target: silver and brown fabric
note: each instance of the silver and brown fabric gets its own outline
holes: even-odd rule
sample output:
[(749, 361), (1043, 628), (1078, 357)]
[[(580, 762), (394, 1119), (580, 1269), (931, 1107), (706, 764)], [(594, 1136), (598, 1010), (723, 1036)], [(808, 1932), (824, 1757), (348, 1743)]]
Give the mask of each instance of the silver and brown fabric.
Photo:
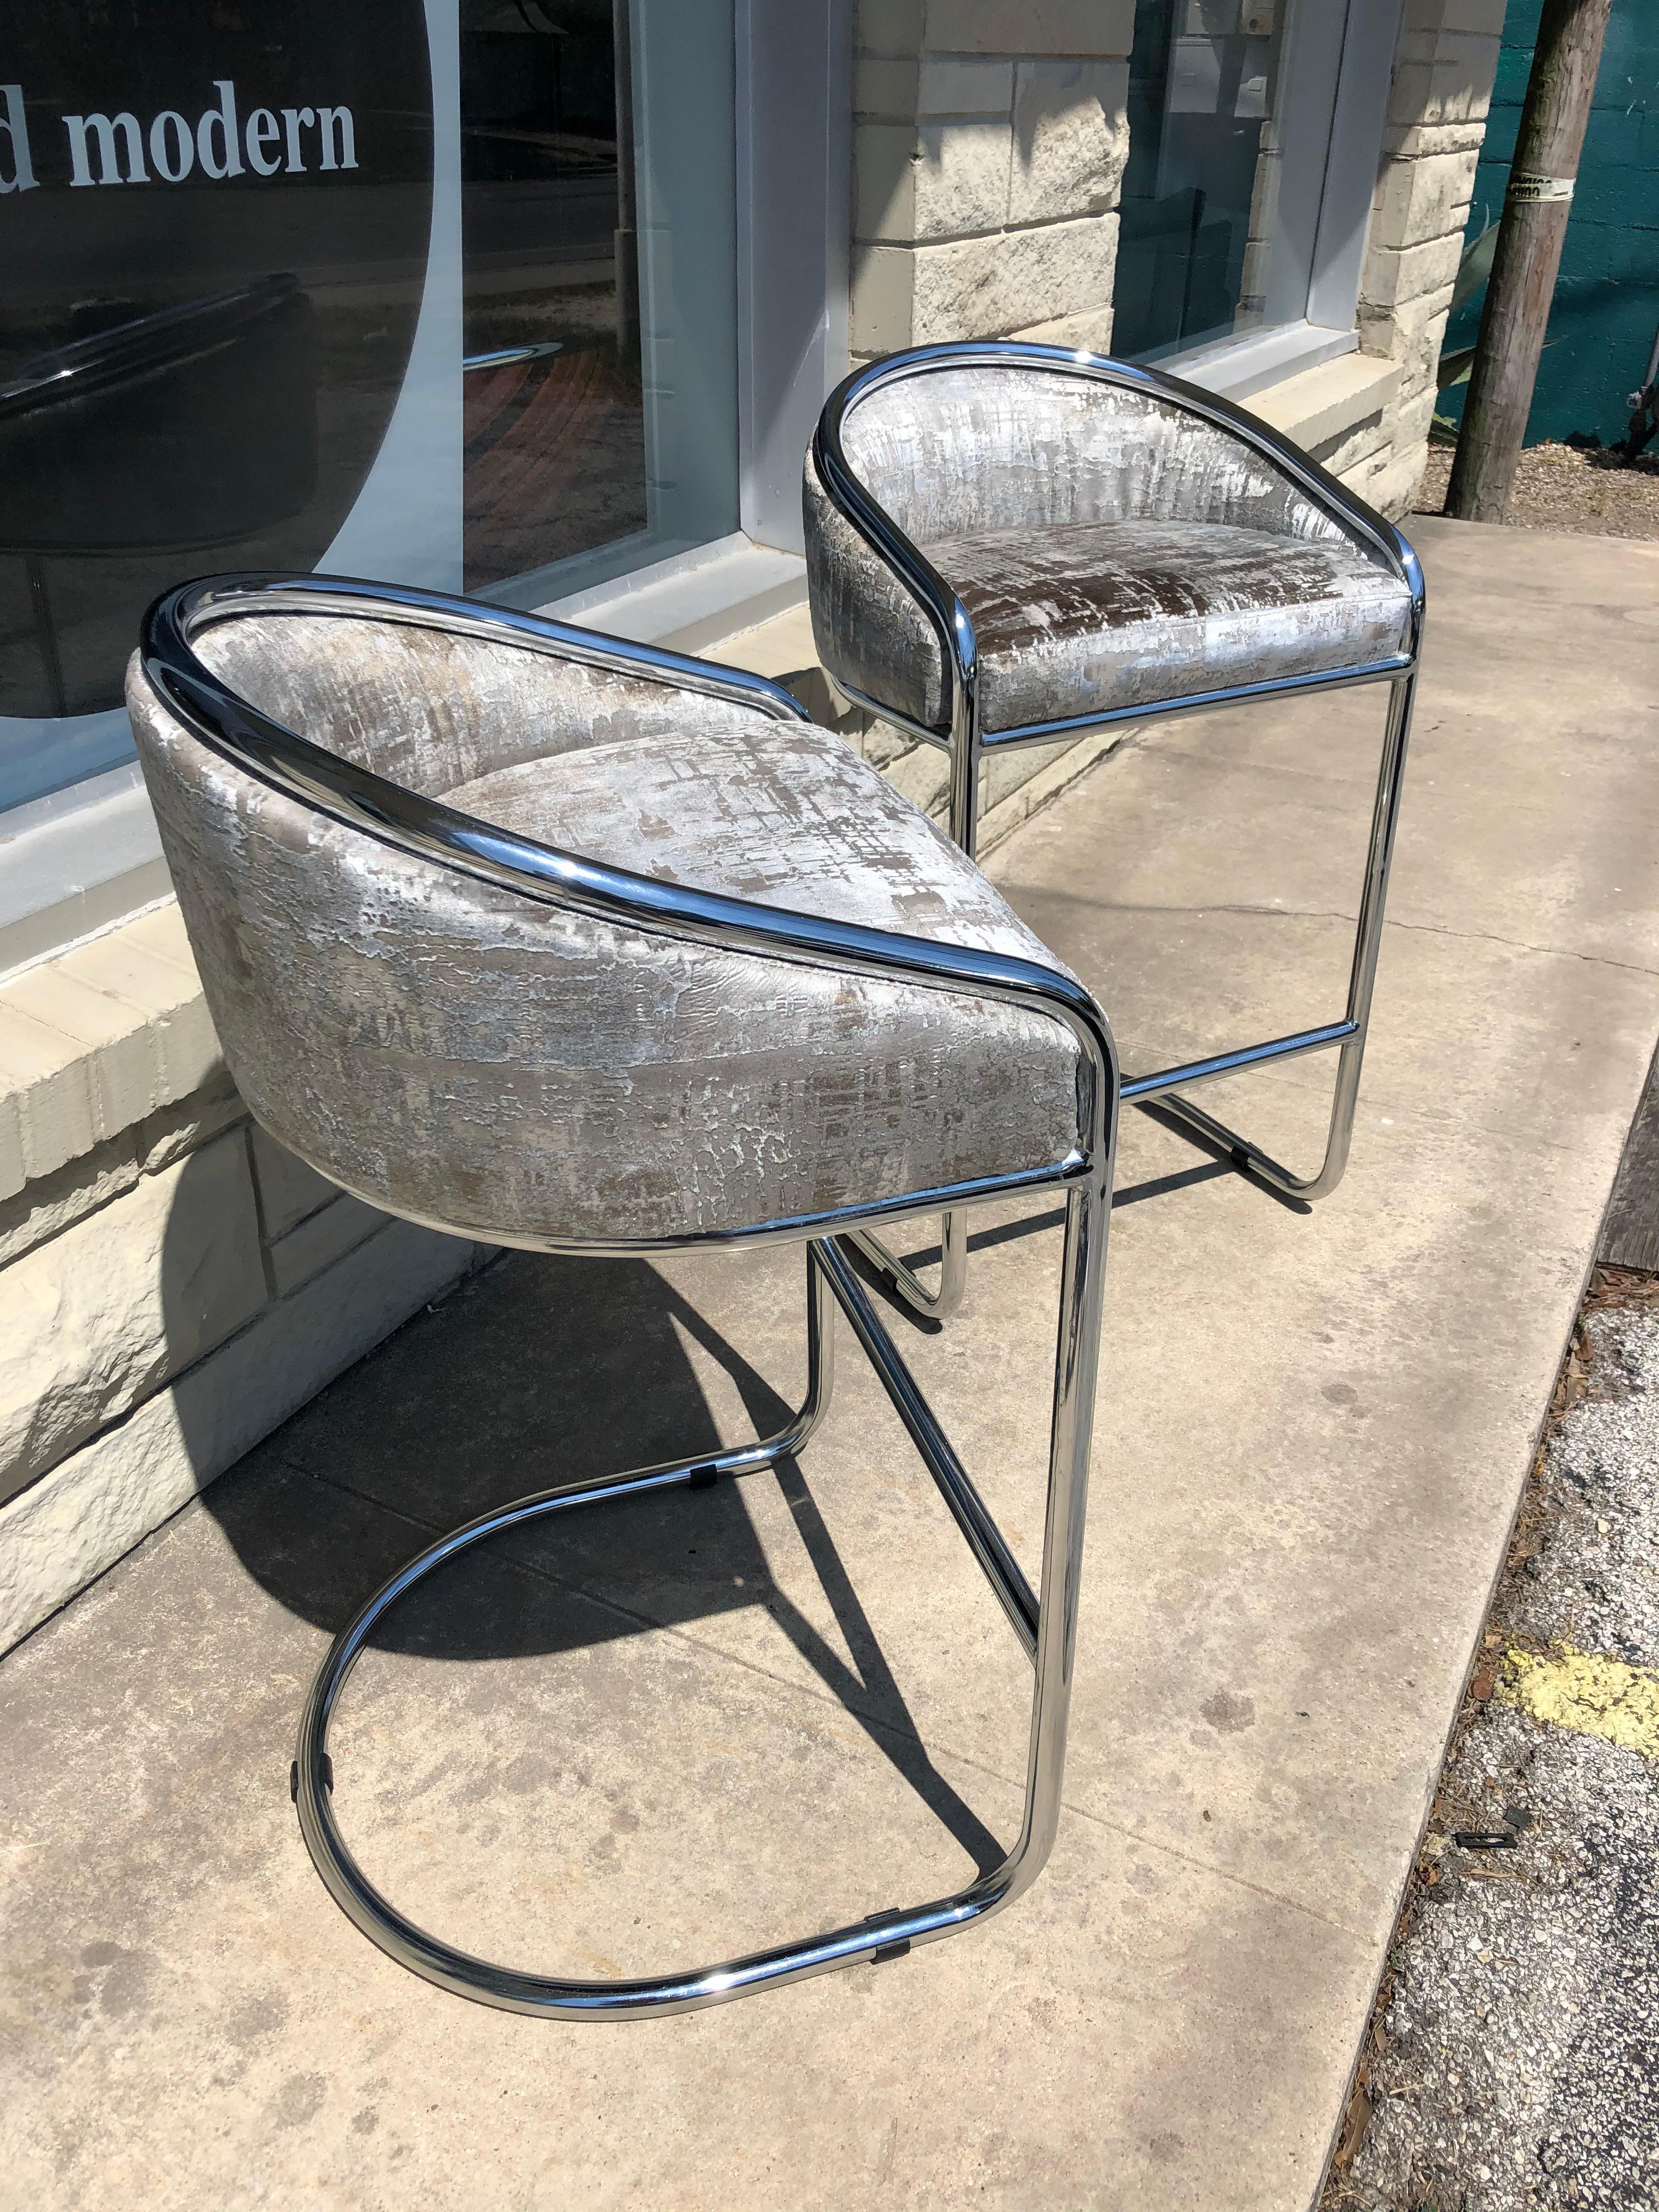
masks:
[[(273, 1135), (344, 1188), (392, 1212), (506, 1244), (632, 1244), (725, 1235), (1064, 1162), (1079, 1148), (1078, 1047), (1064, 1025), (1020, 1006), (688, 941), (538, 902), (369, 835), (272, 787), (203, 742), (157, 695), (135, 655), (128, 706), (168, 860), (227, 1059), (255, 1115)], [(302, 610), (233, 617), (202, 629), (193, 649), (233, 694), (331, 754), (495, 828), (650, 878), (1059, 967), (974, 866), (840, 738), (805, 720), (496, 639)]]
[[(937, 359), (872, 389), (848, 410), (838, 428), (847, 463), (860, 483), (966, 607), (977, 642), (980, 736), (1382, 661), (1407, 648), (1412, 592), (1373, 544), (1350, 531), (1259, 447), (1159, 390), (1069, 373), (1066, 357), (1040, 363), (1011, 352), (1004, 361)], [(940, 730), (951, 720), (950, 688), (937, 630), (911, 590), (829, 495), (815, 454), (808, 452), (804, 492), (806, 556), (815, 643), (824, 668), (847, 690), (913, 723)]]

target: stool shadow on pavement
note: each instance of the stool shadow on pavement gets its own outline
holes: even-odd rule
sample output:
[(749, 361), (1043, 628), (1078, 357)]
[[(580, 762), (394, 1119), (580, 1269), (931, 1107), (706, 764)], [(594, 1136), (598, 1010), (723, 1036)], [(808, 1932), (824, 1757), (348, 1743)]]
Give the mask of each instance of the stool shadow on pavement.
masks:
[[(759, 1373), (647, 1261), (511, 1255), (407, 1324), (201, 1496), (253, 1581), (304, 1620), (334, 1633), (392, 1574), (437, 1534), (519, 1498), (564, 1482), (714, 1450), (721, 1442), (683, 1338), (694, 1340), (728, 1375), (757, 1434), (775, 1433), (793, 1411)], [(852, 1662), (842, 1656), (775, 1582), (738, 1480), (580, 1508), (487, 1542), (442, 1568), (386, 1616), (374, 1649), (462, 1663), (553, 1655), (762, 1606), (817, 1676), (981, 1871), (1000, 1863), (1005, 1850), (935, 1768), (799, 1466), (787, 1458), (750, 1481), (777, 1481)]]

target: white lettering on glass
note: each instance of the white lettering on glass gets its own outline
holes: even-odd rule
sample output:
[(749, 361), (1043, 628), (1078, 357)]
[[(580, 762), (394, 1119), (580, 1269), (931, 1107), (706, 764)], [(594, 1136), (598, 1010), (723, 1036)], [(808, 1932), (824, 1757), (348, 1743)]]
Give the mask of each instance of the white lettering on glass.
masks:
[(285, 129), (288, 156), (286, 166), (288, 173), (303, 173), (305, 165), (301, 157), (299, 135), (301, 125), (313, 126), (315, 119), (313, 111), (309, 106), (301, 109), (285, 108), (282, 111)]
[[(0, 118), (0, 135), (9, 143), (11, 175), (8, 178), (0, 161), (0, 195), (35, 188), (38, 181), (33, 172), (30, 147), (21, 84), (10, 83), (0, 86), (0, 97), (3, 98), (4, 115)], [(4, 149), (0, 147), (0, 156), (3, 156)]]
[(246, 127), (246, 146), (248, 166), (258, 175), (267, 177), (276, 174), (282, 166), (281, 158), (266, 159), (264, 149), (278, 143), (281, 134), (276, 118), (270, 110), (260, 107), (250, 112)]
[[(95, 137), (99, 155), (99, 185), (149, 181), (143, 157), (143, 139), (137, 119), (129, 112), (121, 112), (112, 118), (100, 112), (88, 116), (65, 115), (63, 118), (70, 140), (72, 167), (71, 186), (90, 186), (94, 182), (88, 156), (88, 134)], [(116, 142), (116, 131), (120, 131), (126, 149), (126, 175), (122, 177)]]
[[(323, 170), (355, 169), (357, 166), (355, 153), (355, 133), (352, 116), (349, 108), (325, 106), (318, 110), (318, 124), (322, 146), (320, 167)], [(336, 160), (336, 130), (337, 125), (339, 160)]]
[[(197, 149), (204, 173), (217, 180), (244, 173), (240, 158), (234, 85), (229, 80), (215, 80), (215, 89), (221, 94), (218, 109), (209, 108), (201, 118), (197, 129)], [(214, 150), (214, 135), (216, 130), (221, 150), (216, 156)]]
[[(149, 136), (150, 157), (159, 178), (171, 183), (180, 183), (188, 176), (195, 162), (195, 141), (189, 124), (182, 115), (173, 111), (164, 111), (153, 119)], [(170, 161), (168, 141), (173, 140)]]
[[(353, 111), (348, 106), (283, 107), (279, 112), (257, 106), (241, 125), (234, 80), (215, 79), (217, 104), (205, 108), (194, 127), (179, 111), (163, 110), (145, 126), (133, 112), (64, 114), (73, 188), (184, 181), (194, 173), (216, 182), (252, 173), (261, 178), (307, 172), (301, 131), (313, 129), (318, 135), (316, 165), (324, 173), (357, 169)], [(0, 196), (35, 188), (40, 181), (33, 170), (23, 88), (19, 83), (0, 83)]]

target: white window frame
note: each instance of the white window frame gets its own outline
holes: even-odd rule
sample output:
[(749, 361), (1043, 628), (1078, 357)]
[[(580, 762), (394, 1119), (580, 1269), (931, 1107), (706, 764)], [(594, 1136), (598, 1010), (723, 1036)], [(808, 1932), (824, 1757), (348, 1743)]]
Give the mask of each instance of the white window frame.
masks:
[[(1358, 291), (1402, 15), (1402, 0), (1350, 0), (1342, 23), (1330, 131), (1322, 154), (1301, 128), (1292, 83), (1285, 125), (1285, 173), (1280, 186), (1281, 207), (1318, 206), (1305, 315), (1299, 319), (1218, 341), (1159, 360), (1158, 366), (1223, 397), (1241, 400), (1358, 348), (1357, 318)], [(1307, 16), (1322, 28), (1335, 19), (1327, 0), (1309, 0)]]

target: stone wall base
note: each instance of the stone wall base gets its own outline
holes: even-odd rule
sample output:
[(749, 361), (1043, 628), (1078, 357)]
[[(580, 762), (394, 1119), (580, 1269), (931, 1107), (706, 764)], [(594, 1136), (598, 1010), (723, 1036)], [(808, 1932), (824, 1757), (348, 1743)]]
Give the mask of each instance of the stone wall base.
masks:
[(488, 1249), (389, 1220), (347, 1255), (285, 1298), (274, 1300), (235, 1334), (0, 1508), (0, 1651), (10, 1647), (156, 1528), (324, 1387), (428, 1302), (443, 1295), (488, 1255)]
[(12, 1097), (24, 1172), (0, 1203), (0, 1650), (9, 1647), (148, 1534), (339, 1373), (477, 1264), (488, 1248), (411, 1227), (343, 1194), (258, 1129), (223, 1068), (174, 906), (0, 985), (0, 1075), (26, 1048), (47, 1079), (17, 1085)]

